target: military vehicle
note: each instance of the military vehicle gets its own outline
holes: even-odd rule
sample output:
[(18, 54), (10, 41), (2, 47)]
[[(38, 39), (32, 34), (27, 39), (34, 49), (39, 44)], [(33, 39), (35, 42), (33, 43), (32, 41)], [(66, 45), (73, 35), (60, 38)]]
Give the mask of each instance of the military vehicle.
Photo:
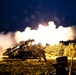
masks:
[(24, 60), (29, 59), (39, 59), (40, 62), (42, 57), (43, 58), (44, 58), (45, 61), (47, 61), (45, 55), (45, 51), (44, 50), (40, 48), (39, 43), (38, 45), (34, 44), (31, 43), (35, 41), (34, 40), (30, 40), (30, 39), (26, 41), (21, 41), (19, 44), (12, 48), (8, 48), (4, 54), (2, 55), (8, 55), (10, 59), (11, 58), (18, 58), (24, 61)]

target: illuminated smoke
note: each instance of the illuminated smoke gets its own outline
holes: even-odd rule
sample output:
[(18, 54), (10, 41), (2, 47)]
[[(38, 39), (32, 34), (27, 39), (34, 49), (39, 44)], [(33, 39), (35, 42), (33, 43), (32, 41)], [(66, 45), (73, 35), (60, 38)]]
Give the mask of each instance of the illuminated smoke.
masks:
[(10, 32), (6, 34), (2, 33), (0, 33), (0, 55), (4, 54), (2, 53), (5, 52), (5, 48), (6, 50), (9, 46), (10, 47), (14, 46), (15, 42), (13, 38), (13, 33)]
[(62, 41), (74, 40), (74, 39), (76, 36), (76, 32), (75, 28), (74, 30), (75, 26), (69, 27), (58, 26), (60, 27), (56, 28), (56, 25), (53, 23), (55, 22), (49, 22), (48, 25), (45, 26), (40, 24), (37, 29), (31, 29), (30, 27), (26, 27), (24, 31), (23, 32), (17, 31), (14, 33), (9, 32), (9, 33), (6, 34), (0, 33), (0, 55), (5, 51), (6, 51), (7, 48), (12, 47), (17, 43), (19, 43), (21, 41), (25, 41), (29, 39), (34, 39), (36, 44), (41, 42), (44, 46), (46, 43), (47, 43), (51, 45), (58, 44), (60, 40), (61, 41), (64, 40)]
[(26, 28), (25, 31), (22, 32), (18, 31), (15, 33), (15, 38), (16, 42), (20, 42), (21, 40), (34, 39), (35, 41), (35, 43), (39, 43), (40, 42), (44, 45), (47, 43), (51, 45), (58, 44), (60, 40), (61, 41), (64, 40), (62, 41), (74, 40), (74, 39), (76, 35), (75, 33), (76, 31), (72, 30), (75, 28), (73, 27), (67, 27), (59, 26), (57, 29), (56, 26), (54, 23), (55, 22), (49, 22), (47, 26), (42, 25), (40, 24), (38, 28), (39, 29), (32, 29), (29, 27)]

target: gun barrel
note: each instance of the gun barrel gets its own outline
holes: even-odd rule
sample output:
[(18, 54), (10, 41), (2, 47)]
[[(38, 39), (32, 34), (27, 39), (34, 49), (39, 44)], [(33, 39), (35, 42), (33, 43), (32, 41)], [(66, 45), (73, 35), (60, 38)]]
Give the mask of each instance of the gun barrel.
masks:
[(15, 47), (14, 49), (12, 49), (9, 51), (3, 54), (3, 55), (7, 55), (12, 52), (17, 50), (21, 47), (19, 46)]

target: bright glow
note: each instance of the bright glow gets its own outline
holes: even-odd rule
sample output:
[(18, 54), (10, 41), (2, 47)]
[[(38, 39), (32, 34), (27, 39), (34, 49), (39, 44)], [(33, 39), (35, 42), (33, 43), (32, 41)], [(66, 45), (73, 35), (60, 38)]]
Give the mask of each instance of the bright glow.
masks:
[(49, 22), (47, 26), (46, 26), (39, 24), (39, 26), (37, 30), (36, 29), (32, 29), (29, 27), (26, 28), (25, 31), (22, 32), (18, 31), (15, 33), (15, 40), (16, 42), (20, 42), (21, 40), (25, 40), (23, 41), (30, 39), (34, 39), (36, 44), (40, 42), (44, 45), (47, 43), (51, 45), (58, 44), (60, 40), (61, 41), (64, 40), (62, 41), (73, 40), (75, 35), (75, 34), (72, 29), (72, 27), (67, 27), (59, 26), (57, 29), (56, 26), (54, 23), (55, 22)]
[(41, 43), (40, 42), (44, 45), (47, 43), (51, 45), (58, 44), (60, 40), (61, 42), (63, 40), (64, 41), (73, 40), (76, 36), (76, 31), (74, 26), (70, 27), (67, 27), (59, 26), (57, 29), (55, 24), (53, 23), (55, 22), (49, 22), (48, 25), (45, 26), (40, 24), (39, 25), (37, 29), (31, 29), (30, 27), (26, 27), (24, 31), (23, 32), (17, 31), (14, 33), (10, 32), (6, 34), (2, 33), (0, 33), (0, 55), (1, 55), (5, 52), (7, 48), (12, 47), (16, 44), (20, 42), (21, 41), (25, 41), (29, 39), (33, 39), (36, 41), (33, 43), (39, 44), (37, 43)]

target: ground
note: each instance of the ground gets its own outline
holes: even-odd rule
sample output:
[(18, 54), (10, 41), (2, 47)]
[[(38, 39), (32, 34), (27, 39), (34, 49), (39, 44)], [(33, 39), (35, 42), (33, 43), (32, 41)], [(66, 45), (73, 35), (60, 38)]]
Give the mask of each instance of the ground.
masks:
[[(47, 62), (44, 62), (43, 59), (40, 63), (38, 60), (39, 59), (28, 59), (24, 61), (23, 61), (19, 59), (6, 59), (8, 60), (4, 60), (0, 61), (0, 75), (43, 75), (47, 72), (51, 72), (51, 71), (55, 70), (53, 66), (52, 65), (55, 61), (55, 59), (48, 59)], [(73, 68), (76, 68), (76, 63), (75, 65), (76, 61), (75, 59), (73, 62)], [(70, 64), (71, 60), (68, 61), (70, 67)], [(68, 66), (68, 68), (69, 68), (69, 67)]]

